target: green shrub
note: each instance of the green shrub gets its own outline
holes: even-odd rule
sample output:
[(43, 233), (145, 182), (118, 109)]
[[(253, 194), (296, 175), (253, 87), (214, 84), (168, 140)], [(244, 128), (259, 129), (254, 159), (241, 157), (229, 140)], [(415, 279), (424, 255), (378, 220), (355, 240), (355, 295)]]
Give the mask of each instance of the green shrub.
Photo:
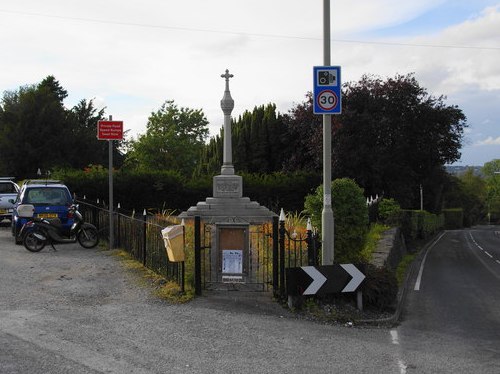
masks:
[(444, 227), (444, 215), (436, 215), (426, 211), (416, 210), (401, 210), (401, 227), (403, 234), (408, 241), (420, 239), (426, 239)]
[[(368, 212), (363, 191), (353, 179), (343, 178), (332, 181), (332, 207), (334, 215), (334, 230), (335, 262), (348, 263), (356, 262), (360, 260), (360, 254), (364, 244), (366, 234), (368, 230)], [(315, 194), (306, 196), (304, 207), (306, 212), (310, 215), (313, 226), (321, 229), (321, 223), (323, 203), (323, 186), (319, 186), (316, 190)]]
[(363, 263), (367, 263), (371, 260), (373, 252), (376, 248), (377, 244), (381, 238), (383, 233), (389, 229), (389, 226), (384, 225), (376, 223), (371, 225), (366, 237), (365, 243), (362, 250), (360, 254), (360, 259)]
[(378, 215), (380, 220), (384, 223), (391, 225), (395, 225), (399, 224), (400, 219), (401, 209), (399, 203), (395, 200), (391, 198), (387, 199), (383, 198), (378, 205)]
[(368, 308), (375, 309), (381, 311), (389, 310), (393, 309), (397, 295), (398, 289), (397, 281), (394, 273), (385, 268), (378, 268), (372, 265), (368, 265), (365, 269), (365, 273), (366, 277), (362, 286), (364, 305)]

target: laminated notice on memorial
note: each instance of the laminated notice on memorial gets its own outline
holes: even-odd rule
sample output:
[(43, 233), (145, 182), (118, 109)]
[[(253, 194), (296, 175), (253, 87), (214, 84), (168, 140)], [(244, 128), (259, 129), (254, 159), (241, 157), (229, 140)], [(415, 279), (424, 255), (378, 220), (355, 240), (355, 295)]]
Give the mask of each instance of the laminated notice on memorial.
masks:
[(243, 271), (243, 250), (222, 250), (223, 256), (222, 273), (241, 274)]

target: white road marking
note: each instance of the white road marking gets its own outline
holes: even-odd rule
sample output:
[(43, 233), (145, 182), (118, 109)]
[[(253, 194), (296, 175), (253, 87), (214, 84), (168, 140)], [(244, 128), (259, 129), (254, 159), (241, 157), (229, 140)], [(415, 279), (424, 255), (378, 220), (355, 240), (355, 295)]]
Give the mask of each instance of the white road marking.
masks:
[(425, 254), (421, 264), (417, 278), (414, 289), (415, 291), (419, 291), (421, 283), (423, 271), (426, 259), (429, 252), (446, 233), (446, 231), (445, 230), (428, 248)]
[(486, 255), (487, 255), (491, 258), (493, 258), (493, 257), (489, 252), (485, 251), (484, 251)]
[(499, 264), (500, 264), (500, 260), (494, 260)]
[[(405, 363), (401, 358), (398, 358), (397, 361), (398, 366), (400, 374), (406, 374), (408, 366)], [(395, 345), (399, 345), (399, 336), (397, 330), (390, 330), (390, 331), (392, 342)]]
[(398, 345), (399, 345), (399, 338), (397, 330), (390, 330), (391, 337), (392, 341), (393, 344)]

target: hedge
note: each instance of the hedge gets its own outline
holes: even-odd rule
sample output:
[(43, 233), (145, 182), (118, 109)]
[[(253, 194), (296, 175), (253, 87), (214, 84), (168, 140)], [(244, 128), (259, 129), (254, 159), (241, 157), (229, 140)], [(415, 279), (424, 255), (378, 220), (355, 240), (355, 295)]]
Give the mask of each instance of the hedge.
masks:
[(443, 214), (436, 215), (423, 210), (401, 210), (401, 228), (406, 240), (426, 239), (444, 227), (445, 217)]
[[(115, 171), (113, 180), (115, 204), (119, 203), (124, 210), (160, 210), (183, 211), (213, 195), (212, 176), (188, 179), (173, 171)], [(271, 175), (257, 174), (242, 174), (243, 182), (243, 195), (263, 205), (276, 212), (283, 208), (287, 211), (302, 211), (305, 197), (314, 190), (320, 182), (322, 176), (310, 173), (276, 173)], [(108, 170), (101, 167), (94, 167), (83, 170), (60, 170), (53, 173), (53, 178), (61, 179), (69, 187), (70, 191), (80, 197), (85, 196), (89, 199), (108, 200), (109, 189), (108, 182)]]

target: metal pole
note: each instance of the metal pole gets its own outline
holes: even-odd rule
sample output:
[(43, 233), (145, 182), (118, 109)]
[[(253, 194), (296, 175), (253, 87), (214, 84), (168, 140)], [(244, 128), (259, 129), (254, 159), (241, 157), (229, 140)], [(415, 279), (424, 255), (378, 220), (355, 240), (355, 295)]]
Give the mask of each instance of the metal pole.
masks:
[(273, 278), (273, 292), (276, 297), (279, 287), (279, 234), (278, 229), (279, 231), (279, 226), (278, 217), (273, 217), (273, 255), (273, 268), (272, 272)]
[[(334, 221), (331, 197), (331, 132), (331, 115), (324, 114), (323, 117), (323, 184), (324, 190), (323, 199), (322, 222), (322, 265), (332, 265), (334, 260)], [(323, 11), (324, 21), (324, 66), (330, 66), (331, 62), (330, 53), (330, 0), (324, 0), (324, 7)]]
[(421, 183), (420, 186), (420, 210), (423, 211), (423, 187)]
[[(108, 174), (109, 194), (109, 248), (110, 250), (114, 248), (114, 230), (113, 207), (113, 203), (114, 205), (113, 198), (113, 140), (109, 140), (108, 154), (109, 154)], [(112, 115), (110, 115), (108, 120), (112, 121)]]
[(279, 222), (279, 256), (280, 254), (279, 262), (280, 260), (279, 266), (280, 270), (279, 279), (280, 284), (279, 287), (280, 291), (280, 295), (282, 298), (285, 294), (285, 220)]
[(200, 233), (201, 227), (201, 216), (195, 216), (194, 229), (194, 247), (195, 269), (194, 279), (195, 287), (195, 295), (199, 296), (202, 294), (201, 279), (201, 231)]

